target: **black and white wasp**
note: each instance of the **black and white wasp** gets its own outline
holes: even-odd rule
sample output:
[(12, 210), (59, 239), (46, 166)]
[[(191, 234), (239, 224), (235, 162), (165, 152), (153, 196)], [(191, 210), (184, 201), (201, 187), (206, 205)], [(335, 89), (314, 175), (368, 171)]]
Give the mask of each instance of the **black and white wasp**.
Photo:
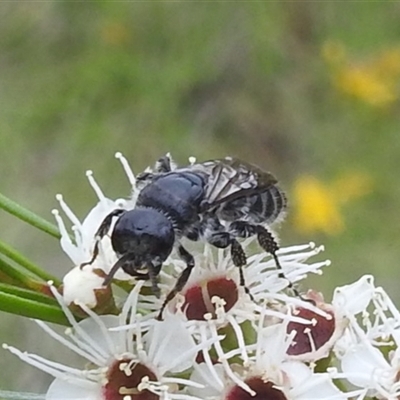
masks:
[(185, 237), (193, 241), (204, 240), (218, 248), (230, 248), (232, 263), (239, 268), (240, 283), (251, 297), (245, 282), (242, 267), (246, 265), (246, 255), (237, 238), (256, 236), (261, 247), (273, 256), (278, 268), (282, 268), (276, 253), (279, 247), (268, 227), (283, 217), (286, 209), (286, 197), (273, 175), (245, 162), (231, 158), (195, 163), (185, 167), (177, 168), (168, 155), (158, 161), (154, 169), (143, 172), (136, 178), (140, 189), (135, 206), (132, 210), (116, 209), (105, 218), (98, 230), (92, 259), (81, 266), (93, 263), (99, 251), (99, 240), (109, 232), (113, 218), (118, 217), (111, 234), (111, 242), (118, 259), (106, 278), (104, 284), (108, 285), (120, 267), (128, 274), (139, 279), (151, 279), (153, 293), (160, 298), (157, 278), (163, 264), (175, 246), (186, 267), (178, 278), (174, 288), (167, 294), (158, 316), (161, 320), (164, 308), (185, 285), (195, 264), (193, 256), (181, 245), (181, 239)]

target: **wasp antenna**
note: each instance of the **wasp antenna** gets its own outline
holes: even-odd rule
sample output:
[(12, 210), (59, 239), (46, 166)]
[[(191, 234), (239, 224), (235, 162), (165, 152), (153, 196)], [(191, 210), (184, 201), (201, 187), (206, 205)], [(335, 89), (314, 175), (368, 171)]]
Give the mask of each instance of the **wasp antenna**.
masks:
[(115, 274), (119, 268), (118, 263), (116, 263), (112, 268), (109, 273), (106, 277), (102, 285), (106, 287), (109, 286)]
[(109, 286), (117, 271), (124, 266), (127, 262), (131, 261), (133, 257), (133, 253), (128, 253), (124, 255), (113, 265), (113, 266), (103, 282), (103, 286)]

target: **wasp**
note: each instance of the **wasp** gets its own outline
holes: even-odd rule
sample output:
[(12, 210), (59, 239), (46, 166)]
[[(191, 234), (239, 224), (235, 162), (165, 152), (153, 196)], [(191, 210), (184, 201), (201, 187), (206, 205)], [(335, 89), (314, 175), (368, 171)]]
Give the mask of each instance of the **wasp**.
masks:
[(162, 319), (162, 313), (168, 303), (184, 288), (195, 265), (194, 257), (184, 247), (181, 242), (183, 237), (193, 241), (203, 240), (218, 248), (229, 248), (233, 264), (239, 268), (240, 283), (252, 299), (250, 291), (245, 284), (243, 269), (247, 261), (246, 255), (238, 239), (256, 236), (262, 249), (271, 254), (278, 268), (282, 269), (276, 254), (279, 246), (270, 230), (271, 224), (282, 219), (285, 214), (287, 203), (285, 194), (272, 174), (246, 162), (231, 157), (198, 163), (193, 163), (185, 167), (177, 167), (168, 154), (157, 162), (154, 169), (143, 172), (136, 178), (140, 189), (135, 206), (130, 210), (116, 209), (105, 218), (98, 229), (92, 259), (80, 266), (91, 264), (99, 253), (99, 241), (109, 232), (114, 218), (117, 218), (111, 234), (111, 244), (118, 258), (105, 279), (104, 285), (109, 285), (116, 271), (121, 268), (128, 274), (138, 279), (147, 279), (151, 281), (153, 293), (159, 298), (160, 294), (157, 279), (163, 264), (174, 248), (186, 265), (172, 289), (167, 295), (158, 314), (158, 319)]

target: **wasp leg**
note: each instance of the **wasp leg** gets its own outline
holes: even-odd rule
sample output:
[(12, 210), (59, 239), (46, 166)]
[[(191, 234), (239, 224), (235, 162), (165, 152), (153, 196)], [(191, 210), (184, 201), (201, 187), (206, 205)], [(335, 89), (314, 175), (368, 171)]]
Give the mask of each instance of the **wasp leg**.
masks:
[(151, 182), (154, 178), (160, 174), (168, 173), (177, 168), (176, 167), (171, 158), (169, 154), (167, 154), (159, 159), (155, 164), (154, 169), (148, 168), (144, 171), (136, 176), (137, 182), (146, 183)]
[(232, 244), (232, 238), (229, 232), (217, 232), (207, 237), (207, 242), (218, 248), (226, 248), (230, 245)]
[(249, 223), (245, 221), (237, 221), (230, 224), (230, 231), (234, 232), (237, 236), (245, 238), (257, 235), (257, 238), (260, 245), (265, 251), (271, 254), (275, 262), (276, 266), (279, 271), (278, 277), (288, 280), (288, 287), (298, 298), (305, 300), (290, 280), (286, 277), (284, 273), (278, 257), (276, 253), (279, 249), (279, 246), (272, 234), (264, 227), (260, 225), (254, 225)]
[(232, 238), (230, 233), (226, 231), (225, 227), (221, 223), (215, 215), (205, 214), (201, 223), (200, 230), (202, 235), (207, 242), (218, 248), (226, 248), (231, 244)]
[(161, 267), (162, 264), (158, 264), (155, 268), (152, 263), (147, 266), (148, 273), (147, 273), (150, 279), (152, 286), (152, 291), (157, 298), (160, 298), (160, 290), (158, 286), (158, 280), (157, 278), (160, 271)]
[(234, 265), (239, 268), (239, 274), (240, 284), (244, 289), (246, 294), (248, 294), (251, 300), (254, 301), (254, 298), (245, 283), (243, 268), (247, 262), (247, 258), (245, 253), (242, 247), (232, 234), (226, 231), (225, 228), (215, 216), (213, 216), (205, 220), (205, 224), (204, 235), (207, 242), (218, 248), (226, 248), (231, 245), (231, 257)]
[(162, 173), (171, 172), (173, 169), (171, 165), (171, 158), (169, 154), (166, 154), (166, 155), (162, 157), (156, 162), (155, 167), (155, 171), (159, 173)]
[(246, 265), (247, 261), (246, 255), (242, 247), (238, 241), (232, 237), (229, 232), (218, 232), (207, 238), (208, 242), (218, 248), (225, 248), (231, 245), (231, 257), (234, 265), (239, 268), (240, 286), (244, 287), (245, 291), (251, 298), (253, 301), (253, 298), (249, 290), (245, 284), (243, 269), (242, 267)]
[(106, 216), (105, 218), (98, 229), (95, 235), (95, 243), (91, 260), (87, 262), (82, 263), (80, 266), (81, 270), (84, 266), (92, 264), (98, 255), (99, 253), (99, 244), (101, 239), (106, 235), (110, 228), (111, 224), (113, 218), (121, 215), (127, 210), (117, 209), (116, 209)]
[(235, 239), (231, 237), (231, 254), (232, 260), (235, 266), (239, 268), (239, 273), (240, 285), (244, 288), (245, 292), (250, 298), (254, 302), (254, 298), (249, 289), (245, 283), (244, 273), (243, 270), (243, 266), (247, 264), (247, 258), (245, 253), (240, 243)]
[(184, 236), (188, 238), (189, 240), (194, 241), (198, 241), (200, 238), (202, 234), (201, 228), (199, 224), (197, 224), (190, 227), (191, 228), (184, 232)]
[(163, 312), (168, 303), (181, 291), (187, 282), (189, 278), (191, 272), (195, 265), (194, 258), (181, 244), (178, 248), (178, 253), (181, 258), (186, 264), (186, 268), (183, 270), (178, 278), (176, 283), (173, 289), (169, 292), (160, 309), (159, 313), (156, 318), (156, 319), (161, 321)]

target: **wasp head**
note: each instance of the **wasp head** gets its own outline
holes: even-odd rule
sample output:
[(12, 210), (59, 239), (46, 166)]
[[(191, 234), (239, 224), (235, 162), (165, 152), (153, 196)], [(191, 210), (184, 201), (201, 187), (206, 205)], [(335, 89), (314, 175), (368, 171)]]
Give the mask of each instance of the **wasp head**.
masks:
[(140, 207), (125, 212), (116, 222), (111, 238), (113, 248), (119, 257), (126, 256), (136, 272), (143, 268), (148, 268), (149, 265), (154, 265), (161, 264), (168, 257), (172, 250), (175, 239), (175, 235), (172, 222), (162, 213), (153, 208)]

